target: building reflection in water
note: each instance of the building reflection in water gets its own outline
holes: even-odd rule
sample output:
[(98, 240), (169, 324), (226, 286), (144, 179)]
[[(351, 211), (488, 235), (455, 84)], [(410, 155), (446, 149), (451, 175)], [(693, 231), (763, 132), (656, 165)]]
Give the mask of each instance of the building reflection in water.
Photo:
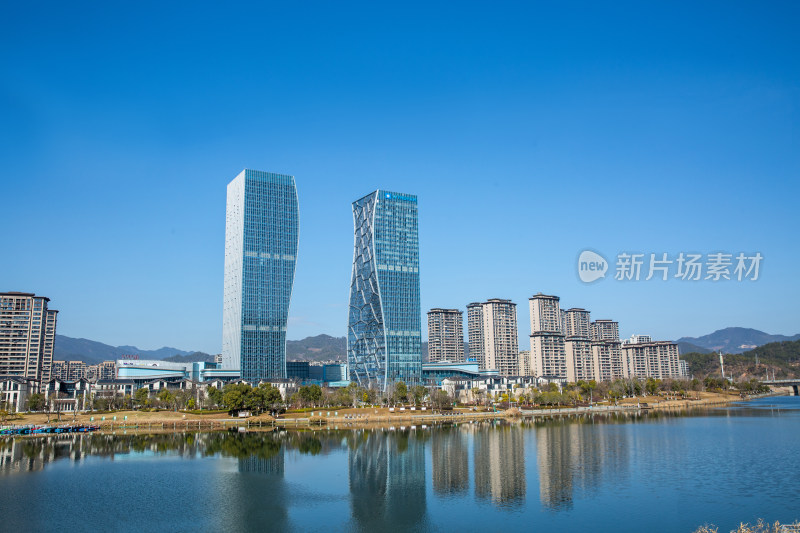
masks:
[(248, 456), (238, 458), (238, 471), (241, 475), (237, 477), (235, 482), (230, 485), (239, 495), (232, 498), (228, 494), (227, 501), (236, 507), (237, 511), (231, 514), (229, 526), (234, 526), (239, 531), (263, 530), (267, 524), (267, 530), (284, 531), (290, 529), (290, 523), (288, 511), (289, 498), (284, 478), (285, 450), (275, 439), (271, 439), (265, 446), (251, 449)]
[(539, 475), (540, 504), (547, 509), (558, 511), (571, 509), (573, 505), (573, 491), (577, 489), (587, 493), (596, 492), (610, 471), (617, 478), (628, 474), (628, 443), (624, 434), (618, 431), (619, 427), (607, 419), (598, 424), (590, 417), (580, 417), (575, 419), (565, 419), (536, 423), (537, 460)]
[(383, 429), (354, 431), (349, 453), (348, 462), (352, 517), (359, 528), (368, 531), (382, 530), (388, 523), (396, 530), (420, 527), (426, 516), (425, 442), (428, 438), (427, 432), (412, 430), (391, 431)]
[(524, 430), (520, 424), (510, 423), (489, 423), (485, 424), (474, 424), (474, 469), (475, 493), (478, 498), (490, 500), (501, 508), (514, 508), (524, 504), (526, 491), (524, 444)]
[(433, 490), (440, 494), (459, 494), (467, 492), (469, 488), (468, 431), (468, 424), (459, 426), (444, 426), (433, 431), (431, 437), (431, 447), (433, 478)]

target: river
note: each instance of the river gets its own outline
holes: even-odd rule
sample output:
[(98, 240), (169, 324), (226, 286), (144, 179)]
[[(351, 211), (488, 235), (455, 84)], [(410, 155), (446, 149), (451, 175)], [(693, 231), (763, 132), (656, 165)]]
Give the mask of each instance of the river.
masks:
[(691, 412), (595, 415), (540, 421), (462, 423), (449, 425), (361, 429), (328, 428), (314, 431), (169, 433), (163, 434), (98, 434), (0, 440), (0, 530), (11, 531), (541, 531), (690, 532), (708, 522), (727, 532), (740, 523), (763, 518), (785, 522), (800, 519), (800, 397), (775, 397)]

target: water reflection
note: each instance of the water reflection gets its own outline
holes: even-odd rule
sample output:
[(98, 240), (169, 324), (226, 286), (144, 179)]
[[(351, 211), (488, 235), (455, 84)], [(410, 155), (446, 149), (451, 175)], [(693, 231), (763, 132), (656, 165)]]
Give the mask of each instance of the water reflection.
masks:
[[(766, 492), (761, 474), (769, 470), (769, 457), (747, 451), (767, 449), (788, 468), (800, 468), (794, 455), (784, 455), (769, 435), (781, 435), (782, 442), (796, 442), (800, 412), (780, 403), (704, 410), (696, 420), (682, 420), (699, 412), (680, 411), (638, 414), (581, 416), (553, 420), (465, 423), (427, 428), (282, 431), (140, 434), (80, 434), (0, 440), (0, 475), (14, 476), (14, 490), (0, 495), (0, 508), (13, 509), (19, 523), (24, 523), (33, 506), (62, 507), (73, 496), (91, 502), (91, 495), (102, 492), (111, 500), (118, 497), (113, 482), (99, 489), (110, 476), (106, 467), (65, 472), (54, 464), (83, 463), (92, 456), (115, 462), (123, 457), (145, 459), (132, 464), (137, 474), (154, 470), (149, 487), (166, 503), (187, 475), (204, 488), (197, 490), (197, 504), (181, 500), (175, 505), (191, 507), (202, 529), (245, 530), (302, 530), (329, 524), (331, 530), (415, 530), (459, 528), (492, 530), (523, 515), (555, 520), (562, 512), (577, 517), (587, 499), (606, 506), (653, 505), (639, 489), (647, 487), (660, 496), (669, 487), (673, 494), (717, 494), (719, 487), (741, 487), (746, 496), (753, 485)], [(66, 481), (74, 481), (79, 493), (85, 484), (86, 494), (54, 493), (33, 503), (21, 495), (33, 494)], [(716, 482), (724, 466), (741, 457), (736, 474), (752, 469), (751, 482)], [(771, 497), (776, 501), (790, 493), (778, 483)], [(154, 484), (162, 472), (173, 472), (170, 483)], [(694, 499), (680, 500), (682, 508), (693, 507)], [(743, 424), (734, 424), (733, 417), (752, 417)], [(729, 488), (725, 498), (734, 499), (740, 495)], [(181, 460), (158, 463), (160, 455)], [(676, 466), (680, 465), (685, 478), (675, 478)], [(52, 468), (56, 476), (39, 475)], [(723, 443), (716, 435), (730, 435)]]
[(524, 503), (526, 491), (524, 445), (523, 429), (520, 423), (489, 423), (487, 424), (473, 424), (475, 493), (478, 498), (490, 500), (501, 508), (512, 508)]
[(573, 504), (573, 490), (578, 489), (589, 494), (599, 489), (604, 479), (604, 472), (612, 472), (616, 479), (627, 477), (629, 448), (624, 434), (608, 429), (608, 423), (627, 421), (631, 421), (631, 417), (622, 416), (604, 418), (605, 428), (598, 428), (594, 417), (580, 417), (537, 423), (536, 435), (540, 498), (542, 506), (548, 509), (557, 511), (571, 509)]
[(469, 481), (468, 434), (470, 427), (469, 423), (458, 426), (446, 426), (432, 432), (431, 439), (433, 490), (440, 494), (465, 494), (469, 488)]
[(352, 516), (359, 528), (369, 531), (379, 529), (385, 524), (392, 524), (399, 529), (417, 527), (424, 519), (426, 508), (425, 473), (425, 443), (428, 439), (428, 433), (414, 430), (390, 431), (382, 430), (356, 431), (357, 436), (349, 452), (348, 465)]

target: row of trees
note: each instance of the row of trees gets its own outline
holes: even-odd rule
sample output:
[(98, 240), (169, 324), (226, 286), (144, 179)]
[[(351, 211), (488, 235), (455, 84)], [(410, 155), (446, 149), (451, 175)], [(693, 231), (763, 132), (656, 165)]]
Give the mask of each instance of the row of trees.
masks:
[[(408, 386), (402, 381), (389, 386), (385, 392), (372, 387), (362, 387), (355, 383), (339, 389), (323, 388), (315, 384), (302, 386), (285, 402), (279, 390), (271, 385), (226, 384), (221, 390), (211, 386), (205, 392), (200, 389), (161, 390), (154, 395), (146, 388), (140, 388), (132, 395), (88, 396), (85, 400), (81, 399), (78, 408), (101, 411), (140, 408), (157, 408), (179, 410), (204, 408), (236, 411), (245, 409), (258, 413), (266, 411), (274, 413), (289, 408), (357, 407), (361, 405), (394, 406), (401, 404), (421, 405), (425, 403), (435, 408), (442, 408), (453, 405), (454, 399), (450, 394), (435, 387)], [(721, 378), (707, 377), (703, 381), (670, 379), (659, 380), (653, 378), (641, 379), (633, 378), (602, 382), (580, 380), (575, 383), (567, 383), (561, 390), (554, 382), (541, 389), (517, 389), (512, 392), (493, 395), (477, 388), (471, 390), (471, 404), (486, 405), (496, 402), (518, 402), (524, 405), (558, 406), (605, 400), (615, 401), (623, 397), (662, 394), (686, 397), (689, 393), (704, 390), (722, 391), (732, 388), (748, 394), (768, 392), (770, 388), (755, 380), (731, 383)], [(43, 394), (35, 393), (28, 397), (28, 410), (54, 412), (52, 405), (47, 405)], [(57, 410), (58, 402), (50, 402)]]

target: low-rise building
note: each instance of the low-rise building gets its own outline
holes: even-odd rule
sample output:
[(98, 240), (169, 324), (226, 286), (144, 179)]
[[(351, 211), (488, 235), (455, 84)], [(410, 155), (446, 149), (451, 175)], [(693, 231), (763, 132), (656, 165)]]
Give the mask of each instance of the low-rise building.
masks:
[(39, 386), (39, 381), (34, 379), (17, 376), (0, 376), (0, 409), (4, 409), (13, 412), (20, 412), (28, 410), (28, 399), (30, 395), (38, 392)]

